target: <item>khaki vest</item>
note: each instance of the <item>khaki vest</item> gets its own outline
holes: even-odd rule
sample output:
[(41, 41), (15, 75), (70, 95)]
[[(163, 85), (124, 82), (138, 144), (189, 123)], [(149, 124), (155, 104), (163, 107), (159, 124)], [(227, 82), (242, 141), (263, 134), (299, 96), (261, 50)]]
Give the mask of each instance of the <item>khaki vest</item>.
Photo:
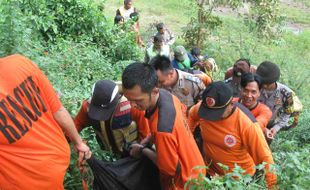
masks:
[[(138, 140), (138, 131), (136, 122), (132, 121), (130, 125), (129, 126), (117, 129), (113, 129), (111, 128), (114, 115), (114, 113), (113, 113), (111, 118), (107, 121), (100, 121), (100, 123), (101, 133), (97, 134), (101, 140), (103, 144), (105, 150), (112, 151), (115, 153), (120, 154), (123, 152), (123, 148), (126, 143), (132, 143)], [(123, 96), (122, 96), (118, 103), (119, 103), (123, 102), (128, 100)]]

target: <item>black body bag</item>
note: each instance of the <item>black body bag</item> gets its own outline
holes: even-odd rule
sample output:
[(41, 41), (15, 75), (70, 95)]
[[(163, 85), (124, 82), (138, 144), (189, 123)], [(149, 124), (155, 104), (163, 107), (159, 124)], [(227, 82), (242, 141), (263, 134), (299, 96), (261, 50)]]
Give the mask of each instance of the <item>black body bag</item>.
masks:
[(150, 160), (146, 157), (142, 157), (141, 159), (137, 159), (130, 157), (123, 158), (114, 162), (108, 162), (99, 160), (92, 156), (87, 162), (90, 167), (92, 171), (94, 176), (93, 187), (94, 190), (160, 190), (159, 172), (155, 164)]

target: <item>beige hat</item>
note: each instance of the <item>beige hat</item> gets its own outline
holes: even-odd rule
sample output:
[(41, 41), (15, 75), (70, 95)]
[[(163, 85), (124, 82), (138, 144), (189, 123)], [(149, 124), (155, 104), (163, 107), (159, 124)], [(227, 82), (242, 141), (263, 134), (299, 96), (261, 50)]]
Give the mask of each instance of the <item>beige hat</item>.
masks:
[(177, 46), (174, 51), (175, 60), (176, 58), (177, 60), (182, 62), (187, 59), (189, 59), (187, 53), (186, 49), (182, 46)]

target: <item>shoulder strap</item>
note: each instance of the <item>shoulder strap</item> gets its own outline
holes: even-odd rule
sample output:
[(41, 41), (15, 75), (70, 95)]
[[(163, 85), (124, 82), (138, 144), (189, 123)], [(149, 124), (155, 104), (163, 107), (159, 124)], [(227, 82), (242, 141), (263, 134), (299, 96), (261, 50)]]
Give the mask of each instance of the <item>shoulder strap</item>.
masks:
[(185, 79), (198, 84), (200, 82), (201, 82), (199, 78), (195, 76), (191, 75), (185, 75), (184, 79), (185, 77)]

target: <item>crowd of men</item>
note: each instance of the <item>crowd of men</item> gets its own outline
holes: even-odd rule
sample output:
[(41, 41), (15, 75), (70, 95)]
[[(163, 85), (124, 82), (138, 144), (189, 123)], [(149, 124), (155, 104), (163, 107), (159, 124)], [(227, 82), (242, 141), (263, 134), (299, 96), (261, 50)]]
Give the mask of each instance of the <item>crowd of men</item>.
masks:
[(195, 68), (204, 72), (209, 71), (207, 72), (217, 71), (217, 66), (213, 58), (209, 58), (208, 55), (202, 55), (201, 51), (198, 47), (194, 47), (189, 51), (186, 50), (184, 46), (174, 46), (176, 39), (174, 35), (163, 22), (155, 23), (156, 32), (152, 35), (148, 41), (146, 48), (140, 34), (139, 14), (137, 10), (133, 5), (133, 0), (124, 0), (124, 4), (117, 11), (114, 19), (114, 23), (122, 26), (126, 22), (132, 25), (132, 29), (136, 34), (136, 42), (138, 46), (145, 49), (145, 55), (144, 62), (149, 63), (151, 59), (158, 55), (164, 55), (170, 59), (173, 63), (173, 67), (177, 69), (191, 71)]
[[(90, 97), (82, 102), (81, 108), (73, 120), (62, 104), (46, 76), (28, 59), (19, 55), (13, 55), (0, 59), (0, 162), (4, 167), (0, 167), (0, 189), (63, 189), (63, 179), (69, 163), (69, 148), (66, 135), (79, 153), (79, 164), (83, 165), (85, 161), (91, 157), (91, 153), (87, 145), (83, 143), (78, 133), (88, 126), (93, 126), (98, 142), (102, 149), (112, 151), (122, 157), (137, 157), (146, 156), (156, 165), (160, 173), (161, 189), (183, 189), (186, 182), (191, 178), (198, 178), (199, 174), (209, 177), (216, 175), (224, 175), (238, 165), (248, 174), (254, 177), (256, 173), (255, 165), (265, 163), (265, 178), (268, 189), (276, 188), (277, 177), (271, 166), (274, 162), (269, 145), (279, 131), (296, 127), (302, 106), (298, 98), (290, 88), (279, 82), (280, 74), (279, 66), (267, 60), (255, 67), (246, 59), (239, 59), (226, 71), (224, 81), (213, 81), (207, 70), (195, 67), (195, 63), (202, 65), (203, 59), (215, 67), (215, 62), (205, 56), (200, 56), (200, 49), (194, 48), (189, 54), (183, 46), (177, 46), (173, 56), (159, 48), (164, 44), (168, 46), (174, 43), (174, 37), (161, 22), (157, 27), (158, 32), (154, 37), (144, 62), (136, 62), (127, 66), (123, 72), (121, 82), (114, 82), (110, 80), (99, 80), (93, 86)], [(130, 0), (125, 0), (124, 5), (117, 12), (125, 22), (135, 11)], [(198, 134), (202, 139), (200, 149), (193, 134), (196, 128), (200, 130)], [(224, 170), (218, 163), (226, 165), (230, 169)], [(193, 167), (209, 165), (208, 169)], [(27, 180), (27, 187), (23, 184)]]

